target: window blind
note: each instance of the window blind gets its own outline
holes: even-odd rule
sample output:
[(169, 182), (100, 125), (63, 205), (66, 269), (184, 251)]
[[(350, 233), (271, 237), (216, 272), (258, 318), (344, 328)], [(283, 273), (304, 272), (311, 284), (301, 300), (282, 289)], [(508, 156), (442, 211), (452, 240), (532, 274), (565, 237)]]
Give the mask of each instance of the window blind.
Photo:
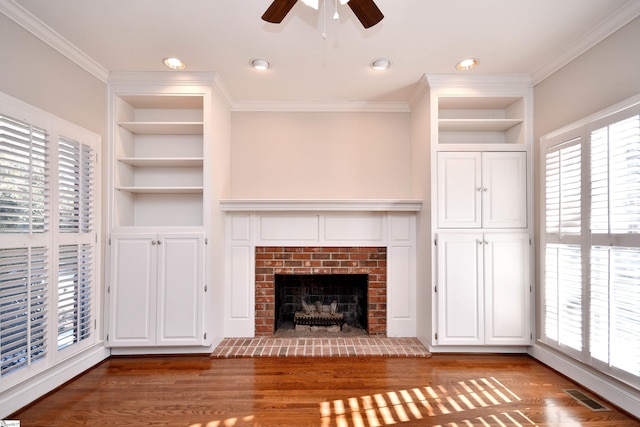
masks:
[(0, 114), (0, 233), (42, 233), (48, 230), (48, 187), (47, 134), (45, 130), (4, 115)]
[(95, 343), (96, 300), (101, 296), (95, 291), (99, 271), (95, 203), (98, 188), (96, 184), (99, 172), (95, 154), (99, 146), (99, 136), (34, 108), (0, 92), (0, 391), (5, 391), (69, 358)]
[(581, 137), (574, 137), (580, 130), (572, 129), (545, 142), (543, 213), (544, 234), (542, 341), (579, 360), (635, 386), (640, 389), (640, 104), (635, 104), (592, 122), (583, 128)]
[(42, 360), (47, 355), (47, 335), (49, 311), (48, 300), (48, 288), (49, 284), (47, 260), (48, 256), (47, 249), (43, 247), (0, 249), (0, 331), (0, 378)]
[(92, 268), (93, 262), (91, 245), (66, 245), (59, 248), (58, 298), (58, 349), (61, 350), (73, 344), (81, 341), (89, 337), (91, 332), (92, 308)]
[(92, 231), (93, 227), (93, 149), (89, 146), (61, 136), (58, 142), (58, 192), (59, 214), (59, 231), (63, 233), (86, 233)]
[(546, 206), (545, 213), (547, 233), (564, 234), (579, 234), (581, 230), (581, 204), (582, 200), (581, 187), (581, 159), (582, 151), (580, 137), (551, 147), (546, 151), (545, 164), (546, 188)]

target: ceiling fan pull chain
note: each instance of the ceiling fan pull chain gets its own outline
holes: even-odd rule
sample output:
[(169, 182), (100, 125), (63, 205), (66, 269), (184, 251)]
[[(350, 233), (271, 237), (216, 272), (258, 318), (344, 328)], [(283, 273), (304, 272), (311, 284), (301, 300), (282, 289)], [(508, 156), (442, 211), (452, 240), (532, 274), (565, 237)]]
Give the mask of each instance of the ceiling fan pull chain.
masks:
[(333, 17), (334, 20), (338, 20), (339, 19), (338, 6), (338, 0), (335, 0), (335, 11)]
[(326, 40), (327, 39), (326, 24), (326, 10), (327, 12), (326, 5), (326, 0), (323, 0), (323, 29), (322, 38)]

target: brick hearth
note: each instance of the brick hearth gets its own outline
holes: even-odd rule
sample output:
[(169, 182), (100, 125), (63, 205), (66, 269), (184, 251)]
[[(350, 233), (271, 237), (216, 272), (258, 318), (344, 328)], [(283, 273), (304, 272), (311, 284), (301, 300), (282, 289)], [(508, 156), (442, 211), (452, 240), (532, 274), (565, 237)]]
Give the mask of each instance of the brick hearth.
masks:
[(387, 270), (387, 247), (278, 247), (256, 247), (255, 286), (255, 336), (273, 336), (275, 329), (275, 274), (368, 274), (368, 334), (376, 336), (386, 336), (387, 294), (386, 284)]

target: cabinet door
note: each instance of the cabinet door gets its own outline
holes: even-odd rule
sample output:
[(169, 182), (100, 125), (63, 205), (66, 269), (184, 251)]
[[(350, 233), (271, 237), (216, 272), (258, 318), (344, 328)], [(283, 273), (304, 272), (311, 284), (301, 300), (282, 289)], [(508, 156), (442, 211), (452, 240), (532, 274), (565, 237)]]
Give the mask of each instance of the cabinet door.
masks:
[(507, 234), (489, 233), (485, 235), (484, 255), (485, 263), (484, 295), (485, 295), (486, 344), (505, 345), (530, 344), (530, 298), (529, 237), (527, 233), (511, 233)]
[(447, 233), (438, 234), (437, 247), (438, 268), (437, 291), (438, 311), (437, 315), (438, 323), (437, 331), (438, 335), (437, 344), (442, 345), (473, 345), (484, 344), (484, 329), (482, 320), (484, 316), (482, 289), (483, 266), (482, 261), (483, 237), (480, 233), (459, 234)]
[(438, 226), (444, 228), (481, 228), (481, 201), (482, 191), (481, 181), (482, 177), (481, 170), (481, 152), (440, 152), (438, 156), (437, 186)]
[(492, 152), (482, 154), (482, 223), (484, 228), (525, 228), (527, 224), (527, 196), (526, 173), (526, 152)]
[(112, 236), (111, 247), (111, 265), (110, 272), (111, 282), (109, 286), (109, 330), (108, 345), (113, 346), (144, 346), (153, 345), (155, 341), (155, 312), (157, 263), (155, 234), (143, 233)]
[(201, 345), (204, 341), (203, 333), (204, 275), (204, 235), (200, 233), (189, 233), (175, 234), (159, 234), (158, 245), (159, 256), (158, 299), (157, 322), (158, 328), (157, 345)]

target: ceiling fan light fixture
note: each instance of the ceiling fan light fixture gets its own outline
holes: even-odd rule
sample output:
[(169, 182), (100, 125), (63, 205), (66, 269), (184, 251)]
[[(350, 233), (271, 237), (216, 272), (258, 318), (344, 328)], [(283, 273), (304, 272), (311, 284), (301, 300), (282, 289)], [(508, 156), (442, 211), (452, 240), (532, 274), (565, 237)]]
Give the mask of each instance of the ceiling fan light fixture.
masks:
[(312, 9), (318, 10), (319, 8), (319, 0), (302, 0), (304, 4), (308, 6), (314, 8)]
[(467, 58), (462, 60), (455, 65), (456, 69), (462, 71), (466, 71), (476, 67), (479, 63), (478, 59), (474, 58)]
[(373, 60), (370, 64), (370, 68), (377, 71), (382, 71), (386, 70), (390, 67), (391, 63), (391, 61), (387, 59), (383, 58)]
[(255, 69), (261, 71), (267, 70), (268, 69), (270, 65), (268, 61), (264, 59), (261, 59), (257, 58), (259, 59), (254, 59), (250, 61), (250, 65)]
[(186, 64), (183, 63), (180, 59), (173, 57), (167, 57), (162, 59), (163, 63), (163, 64), (169, 68), (176, 70), (181, 70), (186, 68)]

